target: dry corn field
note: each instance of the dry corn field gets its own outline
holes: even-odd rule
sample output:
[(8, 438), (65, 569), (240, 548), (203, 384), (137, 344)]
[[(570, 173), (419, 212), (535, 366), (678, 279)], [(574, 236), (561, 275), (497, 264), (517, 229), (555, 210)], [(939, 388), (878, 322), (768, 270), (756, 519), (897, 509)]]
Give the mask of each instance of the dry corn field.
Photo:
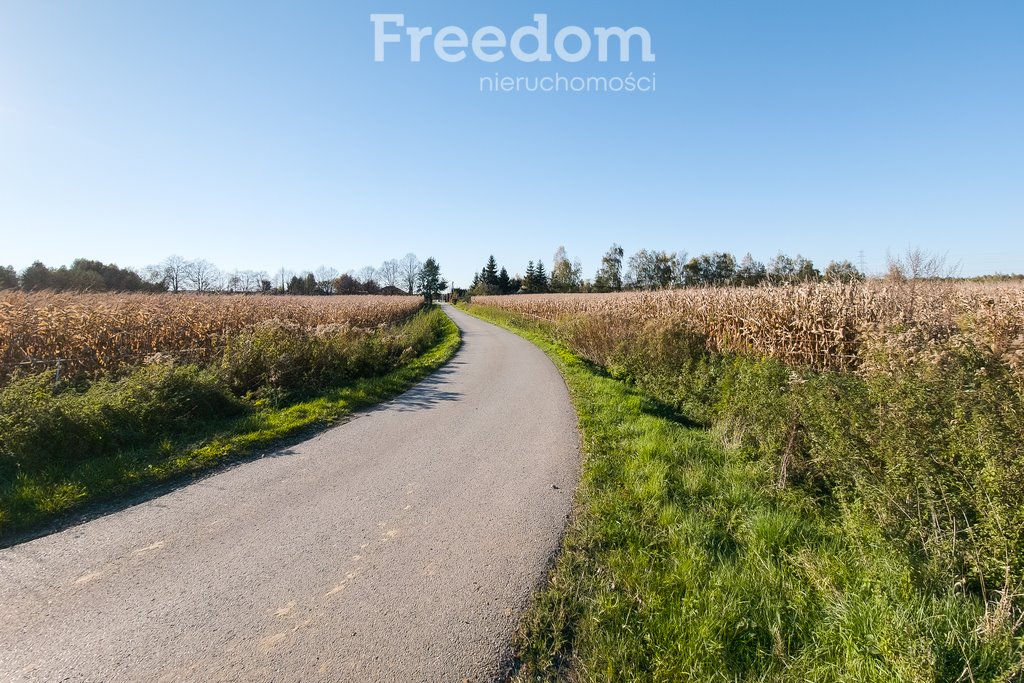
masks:
[(85, 294), (23, 293), (10, 291), (0, 293), (0, 378), (8, 377), (17, 370), (53, 366), (59, 358), (64, 372), (74, 375), (114, 371), (143, 362), (147, 356), (158, 353), (180, 356), (199, 363), (217, 354), (227, 339), (265, 320), (282, 319), (310, 328), (331, 325), (371, 328), (404, 320), (418, 310), (421, 300), (417, 297), (367, 296), (298, 297), (262, 296), (213, 296), (157, 294)]
[(795, 366), (808, 366), (823, 370), (851, 370), (861, 366), (865, 342), (908, 346), (920, 352), (955, 337), (967, 339), (995, 354), (1020, 371), (1024, 364), (1024, 286), (939, 282), (867, 283), (859, 284), (821, 284), (783, 287), (690, 289), (629, 293), (473, 297), (473, 303), (492, 306), (554, 324), (558, 335), (580, 353), (596, 362), (604, 362), (616, 346), (650, 330), (679, 329), (701, 336), (713, 351), (755, 354), (778, 359)]

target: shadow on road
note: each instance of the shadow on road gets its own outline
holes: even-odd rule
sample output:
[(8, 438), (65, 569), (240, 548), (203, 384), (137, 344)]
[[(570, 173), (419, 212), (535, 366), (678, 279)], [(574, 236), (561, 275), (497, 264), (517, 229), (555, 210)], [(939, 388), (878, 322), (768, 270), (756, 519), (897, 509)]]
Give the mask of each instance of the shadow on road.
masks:
[(0, 541), (0, 550), (41, 538), (135, 506), (143, 506), (161, 508), (167, 507), (161, 498), (187, 486), (202, 486), (226, 490), (214, 482), (217, 475), (260, 459), (292, 456), (298, 453), (293, 447), (313, 437), (319, 432), (323, 431), (323, 427), (312, 427), (281, 439), (277, 444), (234, 459), (200, 472), (184, 472), (166, 481), (150, 484), (123, 498), (96, 502), (45, 524), (10, 534)]
[(441, 404), (460, 400), (463, 394), (445, 389), (452, 375), (465, 363), (458, 355), (405, 393), (391, 400), (372, 407), (358, 410), (328, 427), (318, 424), (280, 439), (276, 443), (249, 454), (237, 457), (199, 473), (183, 473), (166, 481), (148, 485), (122, 498), (94, 503), (37, 527), (7, 535), (0, 540), (0, 549), (12, 547), (39, 537), (46, 536), (137, 505), (164, 506), (158, 499), (183, 487), (193, 485), (218, 487), (213, 481), (217, 474), (265, 458), (277, 458), (293, 456), (298, 452), (293, 448), (330, 428), (335, 428), (361, 416), (384, 410), (396, 410), (403, 412), (426, 410)]
[(406, 412), (430, 409), (444, 403), (457, 401), (462, 398), (462, 393), (446, 390), (450, 376), (457, 372), (457, 366), (465, 364), (459, 361), (452, 361), (443, 368), (439, 370), (404, 394), (369, 411), (373, 412), (395, 410), (402, 412)]

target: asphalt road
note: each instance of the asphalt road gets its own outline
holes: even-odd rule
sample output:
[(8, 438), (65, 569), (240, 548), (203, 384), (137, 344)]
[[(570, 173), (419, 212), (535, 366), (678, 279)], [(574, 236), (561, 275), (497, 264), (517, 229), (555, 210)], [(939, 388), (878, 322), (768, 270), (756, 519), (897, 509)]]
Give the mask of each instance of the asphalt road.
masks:
[(0, 680), (140, 681), (181, 680), (291, 681), (395, 681), (490, 680), (501, 675), (510, 658), (510, 640), (521, 614), (559, 544), (578, 476), (578, 439), (575, 417), (562, 379), (549, 360), (529, 342), (449, 308), (448, 312), (464, 332), (464, 346), (450, 364), (405, 395), (298, 445), (230, 469), (151, 500), (0, 552)]

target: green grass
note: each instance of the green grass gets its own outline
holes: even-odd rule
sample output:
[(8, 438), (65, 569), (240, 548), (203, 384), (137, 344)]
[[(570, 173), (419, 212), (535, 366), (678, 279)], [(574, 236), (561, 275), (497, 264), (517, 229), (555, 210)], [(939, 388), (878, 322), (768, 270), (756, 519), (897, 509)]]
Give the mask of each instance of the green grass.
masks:
[(987, 612), (984, 602), (952, 586), (942, 592), (921, 587), (905, 549), (890, 540), (855, 500), (840, 509), (795, 488), (778, 490), (774, 467), (742, 450), (726, 448), (715, 433), (696, 428), (632, 386), (584, 362), (544, 334), (543, 328), (495, 309), (471, 305), (467, 311), (527, 337), (550, 355), (564, 376), (579, 416), (585, 456), (573, 517), (555, 568), (524, 618), (517, 643), (519, 680), (637, 681), (1019, 681), (1023, 650), (1007, 621)]
[[(383, 375), (356, 380), (343, 386), (282, 403), (259, 399), (241, 399), (242, 410), (228, 410), (229, 416), (204, 419), (193, 417), (166, 425), (165, 436), (155, 439), (134, 433), (152, 425), (152, 419), (141, 420), (134, 432), (126, 436), (109, 425), (111, 415), (133, 414), (119, 404), (137, 405), (143, 392), (123, 389), (123, 380), (114, 391), (109, 384), (80, 395), (70, 395), (60, 408), (89, 413), (74, 424), (85, 424), (81, 431), (90, 437), (95, 456), (71, 459), (51, 457), (32, 467), (6, 465), (0, 475), (0, 545), (12, 542), (16, 537), (38, 530), (70, 513), (137, 494), (155, 486), (171, 484), (299, 438), (338, 422), (353, 412), (397, 395), (445, 364), (462, 344), (458, 328), (437, 308), (409, 325), (438, 327), (437, 339), (422, 353)], [(186, 368), (190, 389), (205, 385), (216, 398), (215, 385), (201, 370)], [(104, 442), (116, 437), (139, 446), (102, 448)], [(73, 448), (77, 437), (72, 433), (63, 448)], [(40, 402), (54, 400), (48, 394), (32, 396)], [(155, 405), (165, 405), (168, 399), (161, 395)], [(105, 394), (102, 402), (97, 401), (95, 393)], [(92, 402), (81, 408), (86, 397)]]

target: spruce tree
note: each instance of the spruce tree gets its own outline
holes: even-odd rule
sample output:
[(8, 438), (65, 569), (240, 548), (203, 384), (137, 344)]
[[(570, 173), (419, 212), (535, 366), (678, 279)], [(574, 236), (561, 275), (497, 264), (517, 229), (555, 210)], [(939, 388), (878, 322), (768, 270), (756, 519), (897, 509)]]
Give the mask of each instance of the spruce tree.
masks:
[(425, 302), (429, 305), (444, 292), (447, 287), (447, 282), (441, 278), (440, 268), (436, 261), (432, 258), (428, 258), (421, 268), (419, 275), (419, 287), (424, 296)]
[(496, 291), (499, 284), (498, 277), (498, 269), (495, 257), (491, 254), (483, 270), (481, 275), (484, 283)]
[(500, 294), (505, 295), (510, 294), (511, 281), (507, 271), (503, 266), (498, 275), (498, 290)]
[(546, 293), (549, 289), (548, 278), (542, 261), (538, 261), (534, 271), (534, 286), (533, 288), (536, 293)]

